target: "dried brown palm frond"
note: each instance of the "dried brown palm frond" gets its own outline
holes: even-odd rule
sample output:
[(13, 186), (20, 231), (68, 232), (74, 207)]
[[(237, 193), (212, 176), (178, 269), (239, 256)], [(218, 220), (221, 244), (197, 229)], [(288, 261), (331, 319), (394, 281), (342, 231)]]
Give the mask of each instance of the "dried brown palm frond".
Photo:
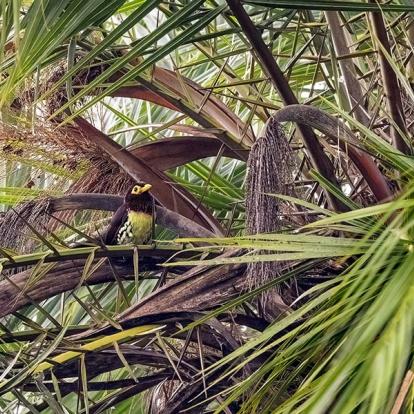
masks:
[[(106, 154), (75, 128), (71, 127), (57, 128), (55, 123), (46, 121), (46, 117), (52, 113), (67, 100), (65, 87), (60, 89), (36, 111), (37, 121), (25, 121), (11, 113), (7, 113), (0, 125), (0, 146), (3, 159), (16, 165), (22, 164), (30, 167), (30, 175), (25, 186), (31, 188), (37, 183), (39, 177), (48, 176), (47, 196), (52, 189), (71, 193), (75, 192), (123, 194), (131, 184), (131, 178)], [(36, 244), (33, 231), (25, 224), (25, 220), (40, 233), (47, 236), (50, 231), (55, 231), (60, 224), (46, 215), (47, 201), (40, 199), (24, 203), (16, 207), (16, 211), (10, 210), (5, 214), (0, 226), (0, 238), (3, 246), (24, 253), (31, 251)], [(30, 79), (26, 82), (26, 86), (13, 103), (13, 107), (25, 110), (31, 106), (35, 98), (45, 92), (64, 75), (67, 69), (65, 62), (54, 66), (51, 70), (42, 72), (41, 78), (34, 81)], [(73, 85), (79, 85), (89, 81), (101, 71), (98, 66), (81, 72), (73, 81)], [(61, 220), (69, 222), (76, 213), (72, 211), (58, 214)], [(91, 222), (103, 217), (101, 212), (90, 213)]]
[(45, 229), (50, 217), (47, 215), (48, 203), (45, 199), (43, 200), (32, 200), (21, 204), (12, 209), (8, 210), (3, 216), (0, 222), (0, 233), (1, 247), (11, 249), (20, 253), (28, 253), (32, 251), (35, 246), (39, 244), (40, 240), (36, 236), (30, 228), (29, 225), (35, 228), (41, 234), (46, 235)]
[(0, 144), (2, 151), (2, 157), (7, 160), (25, 163), (52, 173), (55, 171), (57, 175), (66, 175), (73, 180), (77, 179), (87, 171), (93, 165), (100, 169), (106, 163), (116, 165), (97, 146), (93, 145), (80, 133), (73, 127), (58, 128), (53, 124), (39, 118), (36, 122), (25, 122), (15, 118), (0, 122)]
[[(61, 60), (54, 65), (48, 67), (43, 70), (38, 78), (31, 78), (27, 79), (26, 84), (22, 91), (17, 95), (12, 104), (15, 109), (31, 108), (31, 106), (37, 97), (47, 94), (44, 104), (41, 109), (46, 118), (53, 115), (60, 107), (68, 101), (68, 90), (65, 83), (52, 94), (48, 94), (49, 90), (66, 75), (68, 69), (67, 60)], [(70, 81), (71, 89), (77, 89), (89, 83), (102, 73), (106, 69), (108, 65), (97, 61), (96, 63), (79, 71)], [(80, 60), (81, 56), (77, 55), (74, 63)], [(83, 100), (79, 100), (78, 104), (82, 104)]]
[[(88, 172), (88, 176), (99, 174), (121, 174), (121, 169), (110, 157), (97, 146), (92, 144), (79, 130), (73, 127), (56, 128), (54, 124), (38, 118), (38, 121), (29, 123), (14, 118), (7, 122), (0, 122), (0, 143), (3, 158), (14, 161), (28, 163), (40, 169), (49, 166), (49, 171), (53, 173), (53, 168), (75, 181)], [(104, 188), (108, 193), (108, 183), (103, 182)], [(88, 186), (83, 190), (89, 190)], [(91, 167), (96, 170), (90, 171)]]
[[(0, 121), (0, 145), (3, 160), (17, 164), (23, 164), (31, 167), (31, 172), (26, 187), (31, 188), (38, 177), (48, 173), (48, 190), (44, 192), (46, 196), (53, 190), (68, 192), (123, 194), (132, 183), (131, 179), (107, 154), (91, 143), (76, 129), (71, 127), (57, 129), (53, 124), (39, 121), (31, 124), (20, 122), (9, 123)], [(57, 221), (50, 221), (50, 217), (45, 214), (45, 203), (42, 199), (25, 203), (16, 208), (16, 213), (12, 210), (7, 212), (0, 226), (0, 238), (3, 247), (7, 247), (25, 254), (33, 249), (35, 242), (28, 242), (33, 233), (24, 223), (25, 219), (42, 234), (47, 233), (46, 229), (55, 231), (58, 226)], [(76, 213), (66, 212), (58, 216), (61, 220), (69, 222)], [(102, 217), (102, 213), (91, 213), (91, 222)]]
[(65, 131), (57, 131), (53, 127), (44, 122), (33, 123), (32, 125), (18, 121), (14, 119), (15, 125), (10, 122), (0, 122), (0, 142), (2, 153), (2, 158), (11, 161), (27, 164), (36, 169), (47, 171), (51, 173), (55, 172), (58, 175), (64, 175), (78, 177), (88, 168), (88, 154), (83, 155), (82, 151), (87, 148), (82, 148), (82, 142), (75, 143), (71, 143), (71, 139)]
[(167, 403), (170, 397), (179, 389), (180, 383), (178, 380), (172, 380), (170, 381), (165, 381), (161, 383), (152, 389), (150, 393), (148, 393), (147, 402), (148, 403), (147, 410), (148, 414), (156, 414), (163, 410)]

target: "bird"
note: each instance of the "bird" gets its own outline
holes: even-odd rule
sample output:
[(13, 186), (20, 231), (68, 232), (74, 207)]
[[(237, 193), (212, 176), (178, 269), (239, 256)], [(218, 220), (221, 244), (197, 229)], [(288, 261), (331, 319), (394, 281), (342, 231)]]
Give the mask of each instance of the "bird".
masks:
[(136, 245), (147, 244), (152, 239), (154, 222), (154, 199), (150, 193), (152, 185), (143, 183), (137, 183), (129, 189), (124, 198), (124, 203), (118, 209), (113, 216), (109, 225), (105, 242), (108, 245), (115, 245), (132, 244)]

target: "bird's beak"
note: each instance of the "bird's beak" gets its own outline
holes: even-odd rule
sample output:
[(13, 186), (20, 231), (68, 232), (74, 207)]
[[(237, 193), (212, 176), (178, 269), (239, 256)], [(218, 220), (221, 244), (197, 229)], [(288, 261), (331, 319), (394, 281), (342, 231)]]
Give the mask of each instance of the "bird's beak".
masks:
[(143, 192), (149, 191), (152, 187), (152, 185), (150, 184), (146, 184), (142, 187), (141, 188), (140, 194), (145, 193)]

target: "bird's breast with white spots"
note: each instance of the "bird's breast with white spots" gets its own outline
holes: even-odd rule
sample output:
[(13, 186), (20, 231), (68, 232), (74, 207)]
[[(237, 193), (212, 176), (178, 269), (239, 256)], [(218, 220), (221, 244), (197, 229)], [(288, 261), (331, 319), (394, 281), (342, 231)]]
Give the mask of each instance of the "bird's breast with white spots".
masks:
[(117, 244), (144, 244), (148, 242), (151, 238), (152, 226), (152, 215), (146, 213), (133, 211), (129, 211), (127, 219), (118, 232), (117, 239)]

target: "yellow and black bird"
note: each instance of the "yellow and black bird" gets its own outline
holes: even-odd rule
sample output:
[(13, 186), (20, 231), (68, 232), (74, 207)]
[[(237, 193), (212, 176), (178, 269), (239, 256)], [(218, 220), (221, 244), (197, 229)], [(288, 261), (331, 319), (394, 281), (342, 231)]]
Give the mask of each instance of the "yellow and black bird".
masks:
[(149, 191), (153, 187), (149, 184), (137, 183), (126, 194), (123, 205), (120, 206), (114, 215), (109, 226), (106, 238), (106, 244), (110, 245), (133, 244), (138, 245), (147, 243), (152, 239), (154, 222), (154, 200)]

